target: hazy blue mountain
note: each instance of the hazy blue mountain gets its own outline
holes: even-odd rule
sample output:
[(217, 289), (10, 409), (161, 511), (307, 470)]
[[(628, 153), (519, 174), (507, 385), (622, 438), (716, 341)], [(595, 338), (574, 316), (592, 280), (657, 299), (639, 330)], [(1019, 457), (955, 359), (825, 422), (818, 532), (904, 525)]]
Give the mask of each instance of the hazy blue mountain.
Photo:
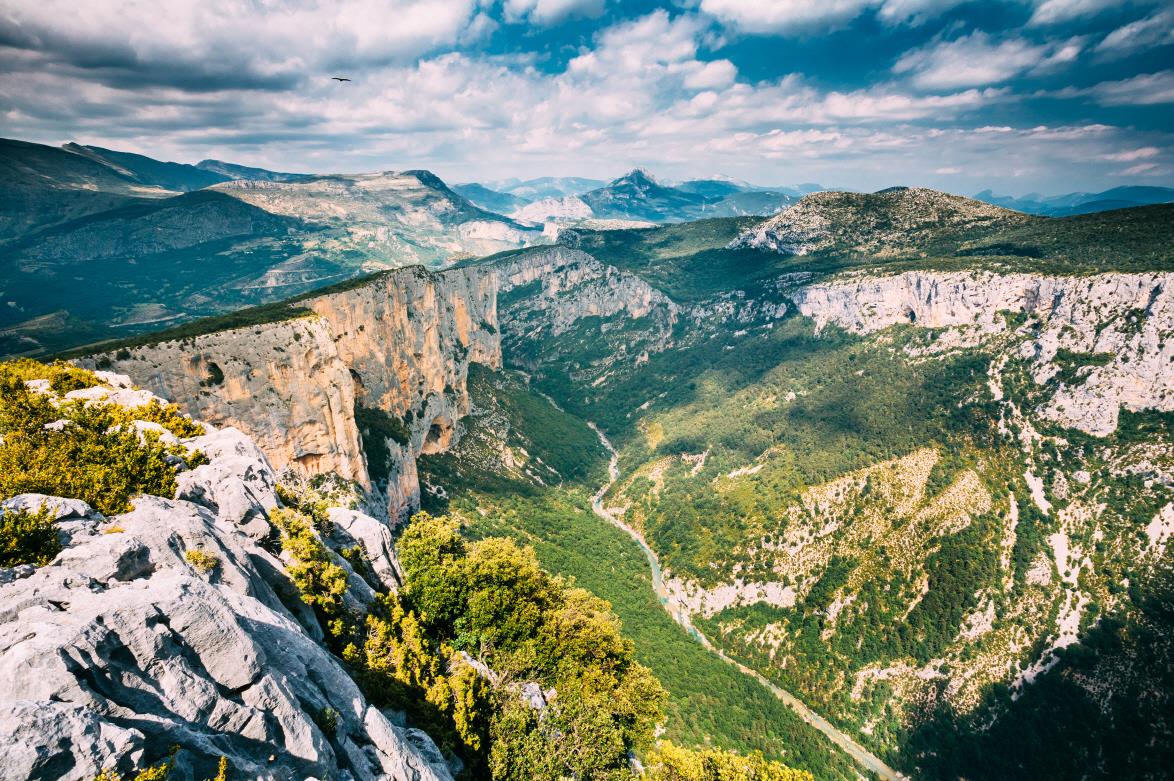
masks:
[(752, 215), (769, 215), (798, 200), (797, 194), (763, 189), (726, 179), (693, 180), (674, 186), (664, 184), (642, 169), (637, 169), (603, 186), (581, 196), (598, 218), (609, 219), (643, 220), (653, 222), (680, 222), (704, 218)]
[(548, 198), (557, 198), (580, 195), (603, 186), (606, 181), (579, 177), (541, 177), (527, 180), (510, 179), (483, 183), (490, 189), (511, 194), (532, 201)]
[(973, 196), (978, 200), (1032, 214), (1051, 216), (1069, 216), (1130, 207), (1174, 202), (1174, 188), (1155, 186), (1121, 186), (1097, 193), (1077, 192), (1047, 197), (1034, 192), (1019, 198), (997, 195), (988, 189)]
[(508, 215), (531, 202), (529, 199), (506, 192), (491, 189), (476, 182), (452, 185), (452, 189), (473, 204), (483, 209), (504, 215)]

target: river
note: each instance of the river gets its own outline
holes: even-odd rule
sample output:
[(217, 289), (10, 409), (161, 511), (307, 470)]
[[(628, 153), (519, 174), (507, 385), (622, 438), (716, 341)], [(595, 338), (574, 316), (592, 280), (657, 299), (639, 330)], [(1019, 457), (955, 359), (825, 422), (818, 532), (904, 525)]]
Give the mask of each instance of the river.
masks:
[(742, 673), (753, 678), (809, 724), (820, 731), (864, 768), (887, 781), (906, 781), (907, 777), (890, 767), (810, 708), (797, 697), (771, 682), (756, 671), (731, 658), (714, 646), (708, 638), (692, 624), (689, 611), (676, 601), (664, 586), (661, 568), (657, 556), (639, 532), (625, 523), (604, 507), (602, 499), (619, 478), (618, 455), (608, 438), (594, 423), (588, 422), (588, 426), (595, 432), (610, 455), (608, 470), (610, 478), (593, 497), (592, 508), (596, 515), (627, 533), (640, 547), (648, 561), (654, 589), (660, 603), (670, 616), (707, 650), (738, 669)]

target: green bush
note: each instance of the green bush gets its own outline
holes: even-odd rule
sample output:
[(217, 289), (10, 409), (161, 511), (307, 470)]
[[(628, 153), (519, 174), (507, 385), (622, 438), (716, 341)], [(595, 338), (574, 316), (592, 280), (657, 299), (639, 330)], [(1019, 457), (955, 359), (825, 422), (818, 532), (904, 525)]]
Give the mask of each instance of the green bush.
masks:
[(794, 770), (779, 763), (764, 759), (760, 753), (746, 756), (711, 748), (690, 750), (666, 741), (660, 744), (647, 758), (646, 781), (812, 781), (812, 775), (805, 771)]
[(43, 565), (49, 563), (61, 549), (54, 523), (47, 509), (43, 508), (35, 513), (21, 510), (5, 510), (0, 517), (0, 567), (12, 567), (24, 564)]

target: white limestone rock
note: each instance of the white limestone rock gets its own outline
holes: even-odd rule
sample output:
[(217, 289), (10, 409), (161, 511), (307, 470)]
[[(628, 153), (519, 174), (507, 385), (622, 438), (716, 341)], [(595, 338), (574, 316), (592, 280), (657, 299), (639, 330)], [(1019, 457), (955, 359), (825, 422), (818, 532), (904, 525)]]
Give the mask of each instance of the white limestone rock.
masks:
[(402, 583), (402, 577), (390, 529), (386, 524), (364, 513), (344, 508), (334, 507), (328, 509), (328, 516), (334, 528), (332, 536), (340, 546), (361, 545), (367, 559), (374, 573), (386, 588), (397, 589)]

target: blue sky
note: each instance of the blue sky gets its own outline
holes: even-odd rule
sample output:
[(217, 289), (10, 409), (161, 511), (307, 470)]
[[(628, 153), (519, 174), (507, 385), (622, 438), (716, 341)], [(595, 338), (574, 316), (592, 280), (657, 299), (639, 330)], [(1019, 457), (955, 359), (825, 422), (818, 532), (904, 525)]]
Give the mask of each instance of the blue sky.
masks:
[(670, 180), (724, 174), (763, 184), (821, 183), (826, 186), (873, 189), (896, 184), (923, 185), (969, 194), (988, 187), (1011, 194), (1098, 190), (1125, 184), (1174, 184), (1174, 3), (1139, 0), (781, 0), (682, 0), (666, 3), (613, 0), (361, 0), (280, 2), (276, 0), (8, 0), (0, 14), (0, 135), (50, 143), (74, 140), (188, 162), (210, 157), (285, 170), (328, 172), (427, 167), (451, 182), (560, 174), (611, 178), (639, 164)]

